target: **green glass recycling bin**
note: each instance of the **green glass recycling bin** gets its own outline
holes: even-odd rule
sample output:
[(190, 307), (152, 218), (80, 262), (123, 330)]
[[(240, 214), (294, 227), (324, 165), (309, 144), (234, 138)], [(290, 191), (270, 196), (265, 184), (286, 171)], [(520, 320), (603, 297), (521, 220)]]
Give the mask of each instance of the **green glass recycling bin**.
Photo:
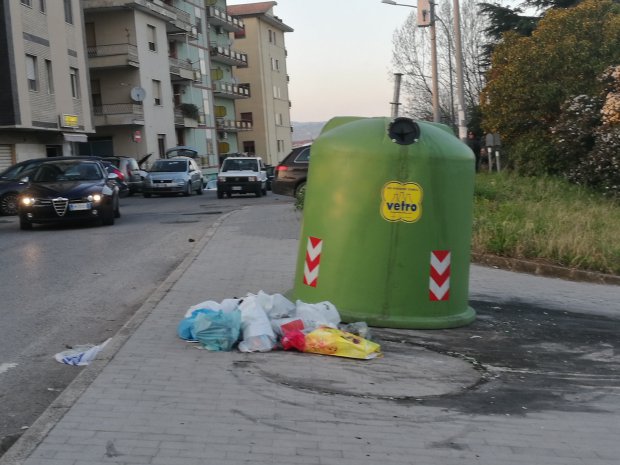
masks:
[(295, 279), (289, 297), (310, 303), (329, 301), (336, 306), (345, 322), (365, 321), (372, 326), (393, 328), (436, 329), (457, 327), (471, 323), (475, 318), (475, 312), (468, 304), (469, 274), (475, 164), (473, 152), (444, 125), (407, 119), (339, 117), (329, 121), (312, 145)]

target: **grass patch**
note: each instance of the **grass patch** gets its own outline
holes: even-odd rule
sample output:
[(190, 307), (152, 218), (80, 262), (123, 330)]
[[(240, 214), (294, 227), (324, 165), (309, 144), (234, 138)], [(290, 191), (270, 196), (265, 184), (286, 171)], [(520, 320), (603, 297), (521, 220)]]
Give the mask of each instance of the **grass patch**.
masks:
[(620, 202), (604, 198), (586, 189), (552, 178), (532, 178), (518, 177), (507, 173), (495, 174), (479, 173), (476, 178), (472, 252), (493, 254), (505, 257), (543, 261), (549, 263), (572, 268), (620, 275)]

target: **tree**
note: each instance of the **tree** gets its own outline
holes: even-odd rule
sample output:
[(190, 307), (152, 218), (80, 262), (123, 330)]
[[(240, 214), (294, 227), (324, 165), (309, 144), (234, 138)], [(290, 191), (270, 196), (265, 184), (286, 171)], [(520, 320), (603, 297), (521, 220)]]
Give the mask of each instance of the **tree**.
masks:
[(569, 97), (582, 94), (594, 95), (601, 89), (596, 78), (607, 66), (620, 61), (620, 37), (616, 12), (611, 0), (586, 0), (574, 8), (549, 10), (531, 36), (525, 37), (512, 33), (506, 33), (492, 56), (492, 65), (483, 94), (484, 127), (491, 132), (501, 131), (505, 141), (513, 142), (534, 128), (549, 130), (558, 118), (561, 106)]
[[(417, 27), (416, 13), (414, 10), (400, 29), (393, 34), (393, 60), (394, 69), (403, 73), (402, 87), (403, 103), (403, 112), (415, 118), (432, 119), (432, 92), (429, 29)], [(481, 66), (480, 60), (486, 40), (484, 29), (486, 25), (485, 19), (480, 17), (477, 6), (477, 0), (461, 0), (461, 21), (465, 102), (468, 110), (478, 106), (480, 92), (484, 84), (484, 70)], [(437, 17), (436, 26), (439, 94), (441, 121), (456, 127), (455, 123), (456, 115), (456, 76), (455, 43), (451, 2), (444, 0), (436, 8)]]

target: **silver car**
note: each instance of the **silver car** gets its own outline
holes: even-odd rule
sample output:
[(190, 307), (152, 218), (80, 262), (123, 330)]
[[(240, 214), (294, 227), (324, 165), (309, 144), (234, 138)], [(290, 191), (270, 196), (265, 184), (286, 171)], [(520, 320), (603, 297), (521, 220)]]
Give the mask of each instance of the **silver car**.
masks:
[(201, 170), (193, 159), (186, 157), (172, 157), (174, 158), (156, 160), (144, 179), (142, 189), (144, 197), (151, 197), (151, 195), (176, 194), (182, 194), (189, 197), (194, 191), (199, 195), (203, 194), (203, 179)]

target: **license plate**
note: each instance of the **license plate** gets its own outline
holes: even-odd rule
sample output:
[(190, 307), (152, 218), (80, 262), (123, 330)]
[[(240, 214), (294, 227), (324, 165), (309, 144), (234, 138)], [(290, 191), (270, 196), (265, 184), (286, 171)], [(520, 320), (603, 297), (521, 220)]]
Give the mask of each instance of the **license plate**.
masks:
[(234, 186), (233, 185), (232, 190), (238, 191), (242, 190), (242, 187), (240, 186)]
[(69, 209), (72, 211), (87, 210), (91, 209), (91, 203), (87, 202), (88, 203), (73, 203), (69, 205)]

